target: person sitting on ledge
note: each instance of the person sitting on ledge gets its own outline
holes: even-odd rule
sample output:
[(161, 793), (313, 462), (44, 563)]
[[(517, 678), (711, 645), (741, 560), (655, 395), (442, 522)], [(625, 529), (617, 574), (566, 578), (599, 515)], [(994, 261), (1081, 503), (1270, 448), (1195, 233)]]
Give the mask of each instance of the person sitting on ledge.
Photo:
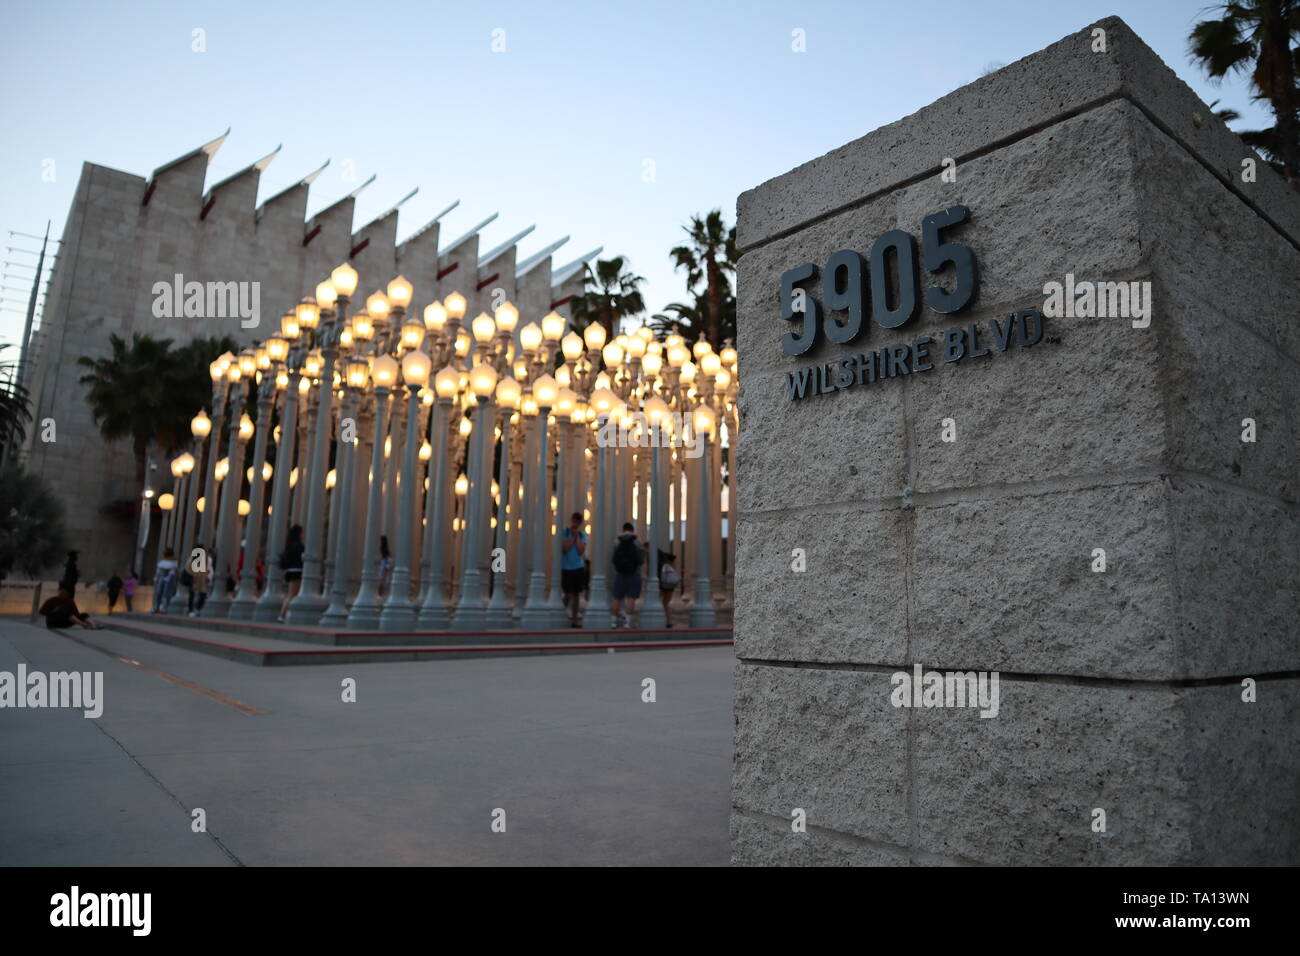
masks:
[(38, 612), (46, 618), (47, 627), (51, 629), (65, 628), (74, 624), (87, 629), (103, 629), (101, 625), (91, 619), (88, 614), (80, 612), (73, 598), (72, 591), (66, 587), (60, 587), (56, 595), (45, 600)]

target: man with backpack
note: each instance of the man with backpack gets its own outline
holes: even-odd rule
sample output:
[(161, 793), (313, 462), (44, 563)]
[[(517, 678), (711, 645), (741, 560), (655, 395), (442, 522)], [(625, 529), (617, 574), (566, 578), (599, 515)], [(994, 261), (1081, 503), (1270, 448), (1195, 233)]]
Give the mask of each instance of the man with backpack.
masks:
[(623, 531), (616, 540), (611, 559), (614, 572), (612, 592), (611, 628), (631, 628), (631, 617), (635, 612), (635, 606), (641, 592), (641, 578), (640, 569), (644, 556), (643, 548), (637, 538), (633, 525), (629, 522), (623, 525)]

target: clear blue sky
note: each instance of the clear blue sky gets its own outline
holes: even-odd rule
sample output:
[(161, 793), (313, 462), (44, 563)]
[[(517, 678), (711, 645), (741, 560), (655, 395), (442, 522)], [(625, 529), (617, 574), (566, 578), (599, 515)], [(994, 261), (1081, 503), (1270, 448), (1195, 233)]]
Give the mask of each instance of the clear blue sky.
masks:
[[(645, 299), (653, 312), (685, 296), (683, 279), (666, 257), (689, 214), (720, 206), (731, 223), (738, 193), (895, 119), (978, 77), (990, 63), (1008, 64), (1106, 15), (1119, 14), (1202, 96), (1239, 109), (1250, 127), (1271, 125), (1269, 114), (1250, 102), (1242, 79), (1213, 88), (1186, 59), (1186, 35), (1205, 5), (1197, 0), (937, 0), (833, 2), (481, 3), (383, 2), (71, 2), (6, 2), (0, 44), (3, 85), (0, 149), (0, 229), (39, 233), (49, 218), (60, 235), (83, 160), (143, 174), (233, 127), (209, 172), (209, 184), (285, 144), (261, 180), (261, 199), (289, 185), (329, 158), (333, 162), (312, 188), (309, 215), (352, 190), (343, 170), (379, 178), (357, 200), (357, 227), (419, 185), (421, 192), (401, 209), (399, 241), (456, 198), (463, 204), (445, 220), (445, 234), (455, 235), (495, 210), (502, 214), (483, 234), (488, 246), (535, 222), (522, 255), (566, 233), (573, 236), (557, 261), (603, 244), (606, 256), (622, 252), (648, 280)], [(0, 341), (21, 338), (22, 313), (0, 312)], [(7, 267), (4, 286), (22, 286), (31, 270)], [(206, 30), (206, 53), (192, 53), (192, 30)], [(791, 52), (795, 28), (806, 30), (807, 53)], [(55, 183), (41, 181), (45, 160), (54, 159)], [(491, 51), (496, 29), (504, 30), (505, 52)], [(647, 159), (654, 163), (654, 181), (642, 179)], [(6, 252), (6, 259), (33, 263), (35, 257)]]

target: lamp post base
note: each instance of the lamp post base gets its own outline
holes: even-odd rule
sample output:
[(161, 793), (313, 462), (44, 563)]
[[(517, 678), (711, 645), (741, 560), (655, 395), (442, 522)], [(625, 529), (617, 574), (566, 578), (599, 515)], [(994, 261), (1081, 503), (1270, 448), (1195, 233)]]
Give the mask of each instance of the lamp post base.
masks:
[(304, 626), (315, 626), (320, 623), (320, 619), (327, 608), (328, 603), (324, 595), (314, 595), (300, 592), (290, 604), (285, 623)]
[(604, 575), (592, 575), (590, 587), (590, 596), (583, 618), (583, 630), (609, 630), (610, 598), (606, 585)]
[(269, 580), (263, 593), (256, 603), (253, 611), (252, 620), (260, 622), (274, 622), (278, 618), (284, 595), (282, 583)]

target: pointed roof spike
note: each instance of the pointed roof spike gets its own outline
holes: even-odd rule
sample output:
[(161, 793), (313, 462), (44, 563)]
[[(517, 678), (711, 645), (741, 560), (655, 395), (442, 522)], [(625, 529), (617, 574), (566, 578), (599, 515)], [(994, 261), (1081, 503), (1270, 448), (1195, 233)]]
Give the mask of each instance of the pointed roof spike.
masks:
[(269, 154), (214, 184), (205, 195), (205, 200), (213, 195), (216, 190), (254, 169), (260, 173), (266, 169), (283, 147), (281, 143)]
[(282, 149), (283, 144), (281, 143), (272, 151), (264, 157), (253, 164), (260, 172), (265, 170), (270, 164)]
[(552, 287), (558, 286), (582, 269), (585, 263), (599, 255), (603, 250), (604, 246), (599, 246), (586, 254), (561, 267), (552, 270)]
[(366, 228), (382, 221), (397, 212), (399, 207), (408, 200), (418, 193), (420, 187), (416, 187), (409, 193), (387, 210), (374, 218), (362, 228), (362, 232)]
[(536, 227), (534, 224), (521, 231), (479, 258), (478, 264), (480, 268), (486, 265), (513, 246), (521, 239), (525, 237), (534, 231)]
[(255, 218), (260, 220), (265, 207), (270, 203), (293, 190), (305, 186), (310, 186), (325, 168), (329, 166), (331, 160), (327, 160), (321, 166), (300, 180), (268, 198), (258, 205)]
[(344, 196), (320, 210), (316, 213), (308, 217), (308, 223), (316, 220), (321, 216), (327, 213), (343, 203), (355, 199), (360, 192), (374, 182), (376, 175), (372, 175), (371, 177), (350, 193)]
[(231, 132), (231, 128), (229, 126), (224, 133), (212, 140), (155, 169), (150, 178), (151, 181), (156, 179), (162, 173), (202, 153), (206, 153), (209, 164)]
[(322, 165), (312, 172), (308, 174), (299, 181), (298, 185), (303, 185), (310, 186), (318, 177), (330, 164), (330, 159), (327, 159)]
[(516, 278), (521, 277), (530, 271), (550, 256), (558, 249), (569, 241), (570, 236), (566, 235), (516, 265)]
[(406, 245), (418, 237), (426, 232), (441, 220), (441, 218), (459, 206), (461, 200), (457, 199), (422, 226), (417, 229), (399, 244), (399, 248)]
[(494, 212), (463, 235), (453, 242), (439, 250), (439, 255), (445, 255), (466, 241), (475, 236), (486, 226), (498, 218), (499, 212)]
[(359, 193), (373, 183), (377, 177), (377, 174), (371, 174), (373, 175), (345, 197), (355, 199)]

